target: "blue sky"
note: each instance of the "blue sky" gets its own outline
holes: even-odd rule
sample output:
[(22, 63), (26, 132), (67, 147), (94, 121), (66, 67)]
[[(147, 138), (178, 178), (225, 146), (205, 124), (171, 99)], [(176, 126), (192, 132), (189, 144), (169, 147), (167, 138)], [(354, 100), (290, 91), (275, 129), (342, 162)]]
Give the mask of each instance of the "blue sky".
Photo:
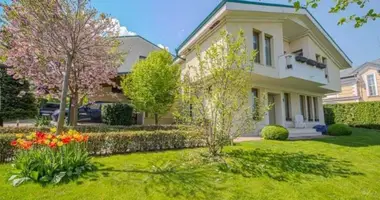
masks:
[[(92, 0), (92, 4), (100, 11), (111, 15), (119, 20), (122, 26), (126, 26), (129, 31), (133, 31), (142, 36), (155, 43), (164, 45), (169, 47), (170, 51), (174, 52), (174, 50), (199, 24), (214, 8), (221, 0), (121, 0)], [(373, 22), (372, 21), (363, 27), (355, 29), (352, 24), (348, 24), (338, 27), (337, 22), (341, 16), (346, 16), (353, 13), (362, 13), (369, 8), (374, 8), (380, 12), (380, 5), (373, 0), (368, 4), (368, 8), (362, 9), (355, 6), (340, 14), (328, 14), (329, 7), (332, 5), (332, 0), (324, 0), (317, 9), (309, 9), (312, 13), (338, 44), (352, 60), (355, 67), (367, 61), (371, 61), (380, 58), (380, 20)], [(272, 2), (286, 4), (289, 0), (261, 0), (261, 2)]]
[[(200, 23), (216, 6), (221, 0), (91, 0), (93, 6), (101, 12), (107, 13), (116, 18), (120, 21), (121, 25), (127, 27), (128, 30), (136, 33), (157, 44), (162, 44), (168, 47), (172, 53), (179, 45)], [(372, 0), (365, 9), (361, 9), (356, 6), (352, 6), (344, 12), (339, 14), (329, 14), (328, 11), (332, 4), (332, 0), (323, 0), (318, 9), (309, 9), (314, 16), (322, 25), (349, 57), (353, 62), (353, 66), (357, 66), (367, 61), (371, 61), (380, 58), (380, 20), (370, 22), (359, 29), (355, 29), (352, 24), (348, 24), (341, 26), (337, 26), (337, 21), (343, 16), (347, 16), (354, 13), (358, 14), (363, 13), (372, 7), (380, 13), (380, 5), (377, 0)], [(288, 0), (260, 0), (264, 2), (287, 4)]]

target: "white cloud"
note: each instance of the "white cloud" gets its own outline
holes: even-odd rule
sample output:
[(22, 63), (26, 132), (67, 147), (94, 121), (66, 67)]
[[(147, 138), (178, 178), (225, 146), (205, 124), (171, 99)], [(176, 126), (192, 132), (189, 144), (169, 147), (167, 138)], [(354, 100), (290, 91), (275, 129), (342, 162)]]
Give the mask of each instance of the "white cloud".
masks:
[(169, 47), (165, 46), (161, 44), (158, 44), (158, 48), (159, 47), (162, 49), (169, 51)]
[(113, 23), (115, 23), (115, 30), (112, 30), (119, 33), (119, 36), (130, 36), (137, 35), (136, 33), (128, 30), (126, 26), (121, 26), (119, 20), (115, 18), (112, 19)]

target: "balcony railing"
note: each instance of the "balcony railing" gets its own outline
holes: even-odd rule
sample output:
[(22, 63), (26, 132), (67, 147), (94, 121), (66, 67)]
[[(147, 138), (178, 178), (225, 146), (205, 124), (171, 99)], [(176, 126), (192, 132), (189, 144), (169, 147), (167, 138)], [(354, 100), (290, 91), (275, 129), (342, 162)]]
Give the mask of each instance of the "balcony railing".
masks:
[(317, 83), (323, 85), (327, 85), (328, 81), (325, 71), (326, 65), (305, 57), (293, 54), (286, 54), (279, 57), (280, 78), (289, 78), (293, 77), (294, 78), (306, 80)]

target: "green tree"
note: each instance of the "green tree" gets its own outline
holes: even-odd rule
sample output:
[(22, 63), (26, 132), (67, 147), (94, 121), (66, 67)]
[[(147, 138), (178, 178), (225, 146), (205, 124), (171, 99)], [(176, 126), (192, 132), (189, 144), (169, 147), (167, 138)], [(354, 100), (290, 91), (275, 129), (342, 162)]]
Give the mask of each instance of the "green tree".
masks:
[(183, 122), (192, 124), (199, 128), (198, 131), (203, 133), (207, 143), (210, 155), (214, 158), (220, 155), (224, 146), (229, 145), (234, 139), (242, 134), (250, 132), (254, 130), (256, 122), (261, 121), (266, 108), (259, 99), (255, 99), (255, 107), (249, 102), (253, 81), (252, 77), (253, 67), (253, 61), (256, 51), (248, 52), (245, 39), (244, 32), (240, 31), (236, 37), (223, 30), (213, 44), (206, 51), (201, 52), (198, 45), (196, 54), (197, 60), (197, 64), (192, 66), (185, 66), (182, 72), (182, 87), (180, 109), (176, 116)]
[(35, 99), (33, 93), (29, 92), (30, 90), (30, 86), (28, 82), (24, 80), (16, 80), (11, 76), (7, 74), (5, 69), (0, 69), (0, 87), (1, 92), (0, 99), (1, 108), (0, 109), (0, 124), (2, 124), (2, 120), (33, 118), (37, 113), (37, 107)]
[[(348, 22), (354, 22), (356, 28), (360, 27), (366, 23), (370, 20), (375, 20), (379, 18), (380, 18), (380, 13), (376, 12), (375, 10), (371, 8), (372, 9), (367, 9), (365, 14), (364, 15), (352, 14), (346, 17), (342, 18), (338, 21), (338, 24), (341, 25)], [(348, 8), (350, 7), (357, 6), (363, 9), (367, 8), (367, 4), (369, 3), (369, 0), (335, 0), (332, 2), (334, 2), (333, 6), (330, 8), (329, 13), (338, 13), (344, 11)], [(317, 8), (321, 1), (322, 0), (289, 0), (289, 2), (294, 4), (294, 6), (297, 10), (301, 8), (302, 8), (302, 4), (303, 4), (307, 7)]]
[(167, 50), (158, 50), (150, 53), (146, 59), (138, 61), (133, 67), (132, 73), (123, 77), (121, 84), (124, 94), (130, 98), (137, 110), (153, 113), (155, 118), (155, 124), (157, 124), (160, 117), (169, 112), (174, 102), (178, 90), (180, 73), (178, 65), (174, 65), (172, 56)]

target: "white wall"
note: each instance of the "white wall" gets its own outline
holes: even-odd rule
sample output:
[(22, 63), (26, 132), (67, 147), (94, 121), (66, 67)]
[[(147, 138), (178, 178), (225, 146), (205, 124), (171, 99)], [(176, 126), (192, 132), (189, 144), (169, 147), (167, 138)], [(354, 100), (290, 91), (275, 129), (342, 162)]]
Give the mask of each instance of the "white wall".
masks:
[(121, 41), (120, 50), (127, 53), (127, 55), (125, 58), (124, 62), (118, 70), (119, 73), (131, 72), (132, 70), (133, 65), (138, 61), (140, 56), (144, 56), (147, 57), (149, 53), (156, 50), (160, 50), (160, 48), (138, 36), (128, 36), (126, 37), (120, 37), (119, 40)]

